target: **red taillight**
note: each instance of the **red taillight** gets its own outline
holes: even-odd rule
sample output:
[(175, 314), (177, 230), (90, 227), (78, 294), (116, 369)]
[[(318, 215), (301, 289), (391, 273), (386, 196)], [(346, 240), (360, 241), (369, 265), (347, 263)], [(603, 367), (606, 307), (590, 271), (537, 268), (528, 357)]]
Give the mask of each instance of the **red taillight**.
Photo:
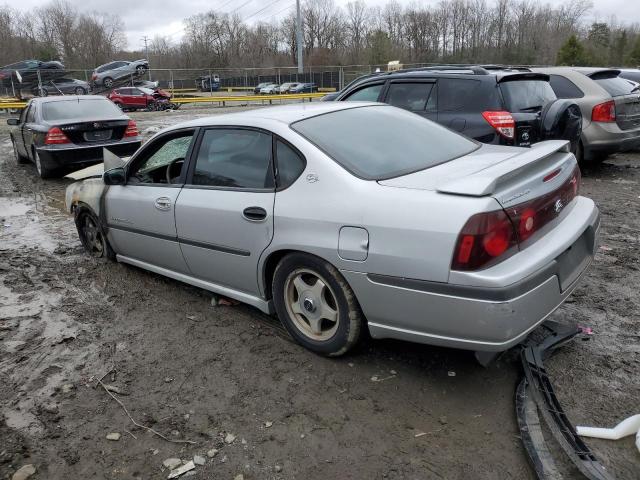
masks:
[(511, 113), (504, 111), (485, 111), (481, 113), (485, 120), (501, 135), (509, 139), (513, 139), (515, 132), (515, 121)]
[(69, 139), (61, 129), (57, 127), (53, 127), (47, 132), (44, 143), (47, 145), (58, 144), (64, 144), (71, 143)]
[(474, 215), (466, 223), (459, 236), (451, 269), (458, 270), (477, 270), (494, 262), (498, 257), (503, 258), (517, 251), (517, 242), (516, 233), (511, 222), (503, 210), (487, 212)]
[(611, 123), (616, 121), (615, 101), (611, 100), (597, 105), (593, 107), (592, 111), (592, 115), (591, 119), (595, 122), (600, 122)]
[(92, 74), (92, 80), (96, 80), (97, 78), (97, 74)]
[(481, 269), (504, 260), (518, 251), (526, 247), (525, 242), (546, 225), (558, 217), (565, 207), (578, 195), (581, 177), (579, 167), (576, 166), (568, 179), (556, 189), (542, 196), (503, 210), (482, 213), (472, 216), (467, 222), (459, 235), (452, 263), (452, 270), (472, 271)]
[(139, 135), (139, 132), (137, 128), (136, 122), (133, 120), (129, 120), (129, 122), (126, 129), (124, 133), (124, 137), (134, 137)]

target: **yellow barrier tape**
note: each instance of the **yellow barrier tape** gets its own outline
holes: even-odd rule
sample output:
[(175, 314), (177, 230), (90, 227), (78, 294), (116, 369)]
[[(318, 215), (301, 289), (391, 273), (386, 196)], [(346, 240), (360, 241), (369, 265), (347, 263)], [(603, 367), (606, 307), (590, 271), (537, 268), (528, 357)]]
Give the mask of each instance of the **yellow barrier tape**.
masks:
[(312, 93), (308, 94), (292, 94), (270, 95), (250, 95), (228, 96), (193, 97), (185, 97), (172, 99), (172, 103), (184, 104), (187, 103), (212, 103), (235, 102), (249, 102), (262, 101), (285, 100), (307, 99), (320, 98), (324, 96), (324, 93)]
[(14, 108), (17, 109), (21, 109), (25, 107), (26, 106), (26, 102), (0, 102), (0, 109), (10, 109)]

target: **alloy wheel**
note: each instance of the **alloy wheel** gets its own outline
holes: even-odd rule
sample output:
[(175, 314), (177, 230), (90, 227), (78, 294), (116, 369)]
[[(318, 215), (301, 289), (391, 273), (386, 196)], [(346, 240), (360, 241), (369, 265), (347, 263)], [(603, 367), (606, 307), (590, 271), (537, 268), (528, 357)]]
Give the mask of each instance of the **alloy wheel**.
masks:
[(84, 245), (91, 256), (96, 257), (102, 257), (104, 253), (104, 240), (101, 232), (93, 218), (89, 215), (85, 215), (81, 223), (82, 237)]
[(296, 328), (304, 335), (312, 340), (321, 341), (327, 340), (334, 336), (338, 328), (340, 315), (336, 296), (327, 282), (317, 273), (309, 269), (296, 269), (287, 277), (284, 287), (286, 309)]

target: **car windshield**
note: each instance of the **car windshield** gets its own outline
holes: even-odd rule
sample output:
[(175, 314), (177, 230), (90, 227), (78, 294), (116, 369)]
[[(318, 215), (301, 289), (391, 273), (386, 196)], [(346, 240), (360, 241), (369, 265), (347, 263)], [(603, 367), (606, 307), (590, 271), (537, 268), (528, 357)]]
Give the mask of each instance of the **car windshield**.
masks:
[(369, 180), (383, 180), (426, 169), (447, 162), (476, 150), (479, 146), (476, 142), (411, 112), (389, 106), (362, 106), (332, 112), (309, 118), (293, 123), (290, 127), (313, 143), (354, 175)]
[(504, 81), (500, 84), (500, 88), (505, 101), (506, 108), (511, 112), (521, 112), (541, 110), (543, 106), (557, 98), (549, 82), (542, 80), (513, 80), (511, 81)]
[(111, 117), (117, 118), (122, 116), (122, 113), (111, 101), (104, 99), (72, 99), (74, 100), (57, 101), (44, 103), (42, 111), (44, 120), (51, 121), (56, 121), (79, 120), (77, 121), (90, 120)]

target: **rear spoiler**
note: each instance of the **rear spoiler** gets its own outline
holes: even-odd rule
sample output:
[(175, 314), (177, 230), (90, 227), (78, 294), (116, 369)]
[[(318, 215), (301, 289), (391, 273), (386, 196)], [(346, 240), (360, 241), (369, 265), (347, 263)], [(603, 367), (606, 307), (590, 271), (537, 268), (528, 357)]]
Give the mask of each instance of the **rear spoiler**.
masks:
[(490, 195), (496, 192), (498, 185), (507, 181), (542, 160), (556, 153), (570, 153), (570, 142), (563, 140), (551, 140), (537, 143), (523, 152), (463, 178), (449, 182), (437, 188), (437, 192), (478, 197)]
[(598, 79), (613, 78), (620, 76), (621, 70), (615, 69), (601, 69), (587, 74), (588, 77), (594, 80)]
[(550, 78), (548, 74), (536, 72), (520, 72), (509, 73), (505, 75), (498, 78), (497, 82), (502, 83), (510, 81), (535, 80), (539, 80), (549, 82)]

